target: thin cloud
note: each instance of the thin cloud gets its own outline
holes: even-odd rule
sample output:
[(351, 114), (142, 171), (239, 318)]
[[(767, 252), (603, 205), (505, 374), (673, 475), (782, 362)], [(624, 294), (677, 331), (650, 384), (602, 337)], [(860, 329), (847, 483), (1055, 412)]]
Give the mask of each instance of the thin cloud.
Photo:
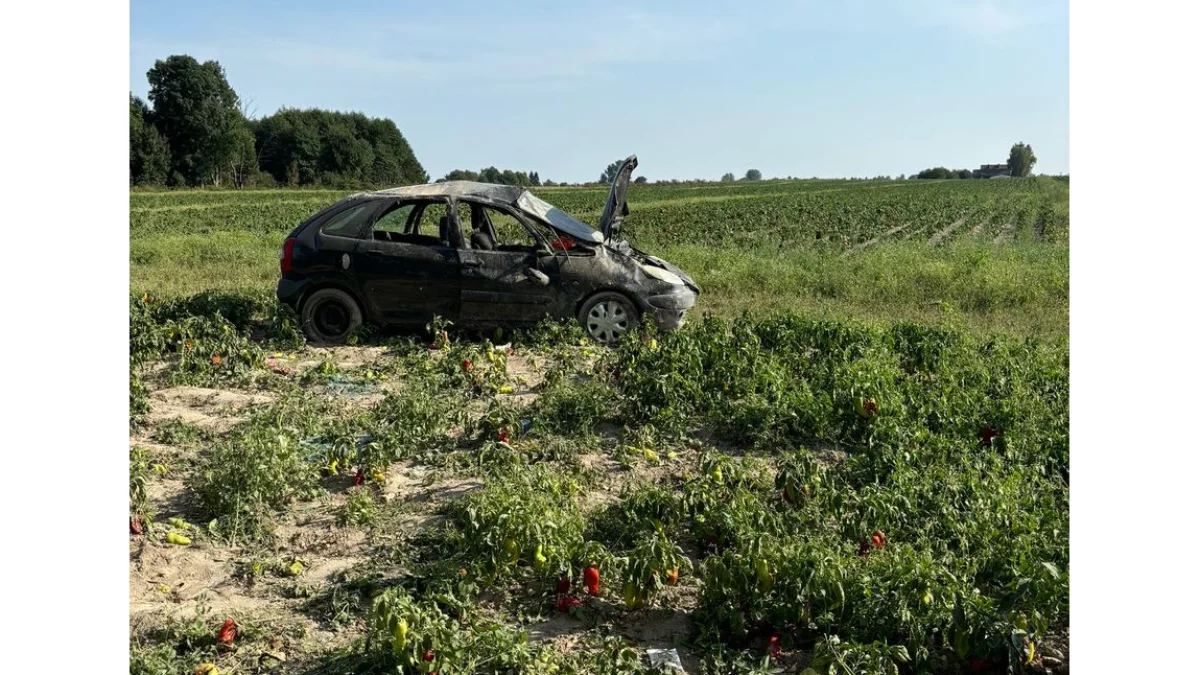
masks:
[(988, 0), (916, 0), (900, 5), (922, 24), (941, 26), (983, 39), (995, 39), (1029, 26), (1055, 19), (1066, 7), (1064, 0), (1007, 0), (1003, 2)]
[[(324, 33), (319, 41), (281, 39), (232, 45), (223, 52), (249, 50), (265, 61), (284, 68), (339, 74), (348, 78), (387, 78), (391, 81), (423, 82), (457, 78), (475, 78), (492, 82), (524, 82), (589, 77), (621, 66), (699, 60), (714, 56), (734, 33), (718, 22), (705, 22), (681, 17), (637, 12), (616, 17), (608, 16), (606, 22), (575, 20), (557, 23), (515, 23), (508, 25), (407, 25), (394, 31), (377, 25), (360, 30), (348, 25)], [(446, 35), (453, 35), (456, 49), (445, 49)], [(379, 39), (380, 34), (403, 34), (404, 39)], [(376, 38), (362, 40), (364, 32)]]

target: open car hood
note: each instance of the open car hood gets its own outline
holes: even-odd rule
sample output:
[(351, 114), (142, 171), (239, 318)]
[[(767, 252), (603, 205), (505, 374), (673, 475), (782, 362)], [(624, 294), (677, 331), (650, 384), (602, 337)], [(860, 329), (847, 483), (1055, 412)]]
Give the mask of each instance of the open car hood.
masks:
[(628, 208), (626, 202), (626, 193), (631, 175), (638, 163), (636, 155), (630, 155), (619, 167), (613, 180), (606, 204), (599, 223), (601, 232), (605, 241), (610, 241), (615, 233), (619, 231), (621, 222), (628, 213)]

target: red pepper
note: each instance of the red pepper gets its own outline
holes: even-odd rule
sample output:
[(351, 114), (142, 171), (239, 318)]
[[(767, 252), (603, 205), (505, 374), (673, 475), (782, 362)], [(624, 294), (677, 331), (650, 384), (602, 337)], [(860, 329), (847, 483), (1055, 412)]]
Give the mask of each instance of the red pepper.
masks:
[(435, 654), (433, 650), (426, 650), (422, 655), (422, 660), (425, 662), (431, 662), (435, 659)]
[(583, 573), (583, 585), (586, 592), (590, 595), (595, 596), (599, 595), (600, 589), (600, 574), (597, 566), (593, 563), (584, 568)]
[(986, 446), (991, 446), (994, 439), (999, 435), (999, 431), (994, 426), (990, 425), (980, 430), (980, 441)]
[(233, 619), (226, 619), (218, 632), (217, 641), (224, 645), (231, 645), (236, 637), (236, 624)]
[(565, 594), (571, 592), (572, 584), (566, 573), (563, 573), (557, 581), (555, 589), (557, 594)]
[(555, 607), (558, 612), (568, 612), (573, 608), (581, 605), (581, 601), (577, 598), (569, 596), (560, 596), (556, 601)]
[(471, 359), (464, 359), (461, 364), (464, 371), (469, 373), (473, 371), (473, 365)]
[(498, 440), (504, 443), (508, 443), (510, 439), (510, 435), (508, 429), (506, 428), (500, 430), (497, 435)]
[(776, 659), (780, 658), (782, 650), (781, 649), (779, 637), (776, 635), (772, 635), (769, 639), (767, 647), (767, 651), (771, 657)]
[(354, 486), (359, 486), (363, 484), (365, 480), (365, 476), (362, 468), (359, 468), (355, 476), (354, 481)]
[(135, 515), (130, 517), (130, 530), (132, 534), (141, 535), (143, 534), (143, 525), (141, 516)]
[(886, 536), (882, 531), (877, 530), (872, 534), (871, 541), (875, 549), (884, 549), (886, 542)]

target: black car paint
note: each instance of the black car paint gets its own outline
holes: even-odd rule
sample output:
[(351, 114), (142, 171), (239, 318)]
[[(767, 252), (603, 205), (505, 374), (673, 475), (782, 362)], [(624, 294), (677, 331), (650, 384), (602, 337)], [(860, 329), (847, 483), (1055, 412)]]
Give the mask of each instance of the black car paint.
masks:
[[(625, 295), (662, 328), (674, 328), (682, 323), (684, 312), (692, 306), (700, 289), (679, 269), (620, 242), (578, 242), (571, 251), (553, 250), (539, 228), (549, 225), (488, 195), (446, 194), (453, 242), (433, 246), (373, 239), (370, 231), (379, 215), (398, 201), (442, 201), (437, 198), (398, 197), (376, 193), (353, 196), (313, 217), (293, 230), (293, 271), (282, 276), (276, 291), (279, 299), (299, 312), (307, 295), (320, 288), (335, 287), (347, 292), (358, 300), (366, 319), (372, 323), (422, 325), (437, 315), (463, 325), (486, 327), (498, 325), (529, 325), (547, 317), (574, 320), (586, 299), (599, 292), (614, 291)], [(522, 222), (538, 242), (538, 251), (478, 250), (449, 244), (465, 241), (466, 224), (458, 222), (458, 203), (477, 204), (504, 211)], [(379, 204), (353, 238), (326, 234), (321, 228), (344, 210), (372, 201)], [(687, 285), (674, 285), (646, 275), (638, 263), (661, 267), (681, 276)]]

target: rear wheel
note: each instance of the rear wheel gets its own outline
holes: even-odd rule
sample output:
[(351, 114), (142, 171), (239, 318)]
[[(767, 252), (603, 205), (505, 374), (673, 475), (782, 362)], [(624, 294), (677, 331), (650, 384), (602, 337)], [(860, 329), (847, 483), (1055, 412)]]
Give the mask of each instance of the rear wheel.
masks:
[(362, 324), (362, 313), (356, 301), (347, 293), (338, 289), (329, 288), (316, 291), (304, 302), (301, 313), (304, 332), (311, 342), (317, 345), (330, 345), (343, 344), (349, 335)]
[(578, 319), (580, 323), (591, 338), (603, 344), (615, 344), (626, 333), (635, 329), (639, 321), (638, 311), (631, 301), (622, 294), (611, 292), (603, 292), (592, 297), (582, 306)]

